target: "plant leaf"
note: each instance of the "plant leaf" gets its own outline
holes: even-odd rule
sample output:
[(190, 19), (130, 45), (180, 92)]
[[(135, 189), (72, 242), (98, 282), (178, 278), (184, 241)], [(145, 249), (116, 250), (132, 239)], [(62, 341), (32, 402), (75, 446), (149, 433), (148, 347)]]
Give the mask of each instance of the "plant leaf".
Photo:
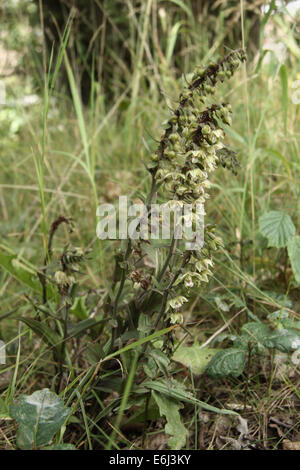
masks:
[(29, 270), (29, 268), (21, 263), (16, 254), (14, 255), (7, 255), (0, 251), (0, 265), (15, 278), (15, 279), (29, 287), (34, 291), (41, 294), (42, 290), (41, 285), (36, 276), (36, 272)]
[(17, 437), (18, 446), (22, 449), (28, 450), (40, 446), (48, 444), (52, 437), (61, 427), (70, 413), (71, 409), (64, 406), (62, 399), (53, 392), (46, 388), (35, 392), (31, 395), (21, 395), (19, 399), (18, 403), (10, 406), (10, 415), (18, 422), (19, 426)]
[(291, 238), (288, 243), (288, 252), (293, 272), (297, 283), (300, 283), (300, 236), (296, 236), (292, 238)]
[(291, 328), (281, 328), (276, 330), (265, 340), (264, 345), (269, 348), (275, 348), (283, 352), (288, 352), (292, 350), (296, 350), (300, 348), (300, 334), (298, 331)]
[(237, 415), (237, 413), (233, 411), (224, 409), (220, 409), (201, 401), (196, 398), (189, 392), (184, 389), (182, 385), (177, 382), (173, 380), (169, 385), (169, 386), (163, 382), (158, 380), (154, 381), (148, 381), (143, 383), (143, 387), (151, 389), (163, 394), (170, 398), (180, 401), (183, 401), (192, 404), (197, 405), (202, 408), (210, 411), (222, 414), (232, 414)]
[(205, 369), (213, 357), (220, 349), (206, 348), (202, 348), (198, 345), (194, 345), (189, 347), (184, 346), (180, 346), (175, 352), (172, 357), (172, 360), (181, 364), (188, 368), (191, 368), (193, 374), (200, 375), (204, 373)]
[(241, 329), (242, 333), (242, 337), (246, 339), (245, 340), (258, 343), (259, 345), (264, 347), (264, 345), (266, 338), (270, 335), (272, 331), (269, 326), (262, 323), (254, 322), (249, 322), (244, 325)]
[(57, 334), (57, 333), (47, 326), (45, 325), (40, 321), (24, 317), (21, 317), (20, 320), (24, 323), (30, 328), (48, 344), (51, 346), (55, 346), (55, 347), (61, 343), (62, 339), (62, 337)]
[(165, 427), (165, 432), (171, 436), (168, 441), (169, 447), (173, 450), (178, 450), (182, 449), (185, 445), (188, 434), (188, 431), (182, 423), (179, 411), (183, 406), (181, 403), (173, 399), (171, 399), (160, 393), (152, 390), (152, 396), (158, 405), (161, 416), (165, 416), (167, 420), (167, 423)]
[(216, 355), (212, 359), (207, 367), (205, 372), (209, 376), (213, 378), (222, 378), (231, 375), (234, 377), (237, 377), (241, 375), (244, 369), (246, 357), (246, 353), (245, 349), (241, 349), (232, 347), (224, 350), (218, 351)]
[(259, 229), (262, 234), (268, 239), (268, 246), (271, 247), (277, 247), (275, 248), (285, 247), (290, 239), (295, 235), (296, 230), (291, 218), (288, 214), (280, 211), (270, 211), (259, 218)]

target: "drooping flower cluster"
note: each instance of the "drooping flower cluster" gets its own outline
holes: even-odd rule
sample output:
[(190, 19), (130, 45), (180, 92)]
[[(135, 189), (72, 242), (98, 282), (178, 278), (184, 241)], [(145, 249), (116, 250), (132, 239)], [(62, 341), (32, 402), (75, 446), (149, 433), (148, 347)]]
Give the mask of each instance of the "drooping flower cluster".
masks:
[[(231, 53), (217, 64), (211, 64), (206, 68), (197, 68), (193, 76), (191, 83), (184, 89), (179, 98), (179, 105), (170, 118), (167, 127), (156, 152), (152, 157), (152, 161), (148, 168), (154, 176), (156, 183), (170, 196), (169, 204), (192, 205), (191, 223), (195, 224), (196, 204), (204, 204), (209, 195), (207, 191), (210, 187), (209, 175), (220, 165), (230, 168), (234, 171), (237, 162), (233, 152), (224, 146), (223, 140), (225, 135), (222, 126), (231, 124), (231, 107), (228, 103), (214, 104), (203, 110), (203, 105), (208, 95), (214, 94), (217, 83), (231, 77), (242, 61), (247, 60), (244, 50), (239, 50)], [(199, 285), (202, 281), (207, 282), (209, 277), (212, 273), (210, 269), (213, 265), (211, 252), (217, 249), (222, 244), (222, 240), (215, 235), (213, 228), (206, 227), (204, 235), (204, 247), (200, 250), (192, 251), (184, 271), (179, 277), (174, 285), (183, 282), (187, 288)]]
[(63, 295), (67, 295), (74, 284), (75, 280), (74, 274), (79, 271), (78, 263), (84, 260), (84, 252), (81, 248), (77, 247), (73, 247), (65, 250), (60, 259), (61, 269), (56, 271), (54, 275), (54, 281), (57, 285), (60, 293)]

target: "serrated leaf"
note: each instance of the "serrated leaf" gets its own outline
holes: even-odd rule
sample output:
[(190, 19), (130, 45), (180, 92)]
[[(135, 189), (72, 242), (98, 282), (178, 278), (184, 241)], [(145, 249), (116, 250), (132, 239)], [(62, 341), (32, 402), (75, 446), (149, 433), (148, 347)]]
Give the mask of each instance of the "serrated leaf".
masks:
[(268, 246), (271, 247), (277, 247), (275, 248), (285, 247), (290, 239), (295, 235), (296, 230), (291, 218), (289, 214), (279, 211), (271, 211), (259, 218), (259, 229), (262, 234), (268, 239)]
[(300, 236), (296, 236), (289, 240), (288, 245), (288, 253), (292, 268), (297, 283), (300, 283)]
[(62, 399), (53, 392), (48, 389), (44, 389), (35, 392), (31, 395), (21, 395), (19, 399), (18, 403), (10, 406), (10, 414), (18, 423), (19, 427), (17, 437), (18, 446), (22, 449), (27, 450), (48, 444), (54, 435), (61, 427), (70, 413), (71, 409), (64, 406)]
[(220, 349), (206, 348), (202, 348), (198, 345), (194, 345), (189, 347), (184, 346), (180, 346), (172, 356), (172, 360), (181, 364), (188, 368), (191, 368), (193, 374), (200, 375), (204, 373), (206, 367), (209, 363), (213, 357)]
[(288, 352), (292, 350), (296, 350), (300, 348), (300, 335), (299, 331), (289, 328), (281, 328), (274, 331), (270, 334), (268, 338), (265, 339), (264, 345), (269, 348), (275, 348), (283, 352)]
[(207, 367), (205, 372), (209, 376), (213, 378), (221, 378), (229, 376), (237, 377), (241, 375), (245, 367), (246, 353), (245, 349), (229, 348), (218, 352), (212, 359)]
[(182, 423), (179, 411), (183, 406), (181, 403), (158, 392), (152, 390), (152, 396), (156, 402), (159, 408), (160, 415), (166, 417), (167, 423), (165, 427), (165, 432), (171, 436), (168, 441), (169, 447), (173, 450), (179, 450), (185, 446), (188, 434), (188, 431)]

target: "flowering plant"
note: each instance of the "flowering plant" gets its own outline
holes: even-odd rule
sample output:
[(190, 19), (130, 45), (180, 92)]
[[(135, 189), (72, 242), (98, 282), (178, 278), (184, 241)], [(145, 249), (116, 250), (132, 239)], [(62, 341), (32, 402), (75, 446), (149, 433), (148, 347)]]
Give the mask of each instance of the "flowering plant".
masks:
[[(166, 205), (183, 208), (188, 205), (193, 208), (189, 214), (183, 217), (185, 223), (195, 228), (199, 204), (204, 206), (209, 197), (210, 175), (220, 166), (228, 168), (235, 172), (238, 164), (235, 153), (224, 145), (225, 133), (223, 127), (231, 125), (231, 108), (228, 103), (205, 105), (209, 97), (214, 95), (217, 83), (231, 77), (241, 62), (247, 60), (243, 49), (232, 52), (218, 63), (212, 63), (205, 67), (197, 67), (191, 81), (180, 94), (178, 106), (169, 119), (164, 133), (160, 140), (157, 150), (151, 155), (151, 159), (147, 167), (152, 177), (151, 189), (147, 198), (148, 215), (150, 220), (151, 205), (161, 193), (168, 197)], [(180, 318), (178, 311), (186, 301), (192, 287), (199, 287), (202, 282), (207, 282), (212, 274), (213, 262), (213, 252), (223, 245), (221, 238), (216, 235), (214, 226), (208, 225), (204, 228), (204, 242), (193, 249), (186, 250), (185, 245), (177, 240), (174, 233), (161, 263), (162, 252), (166, 249), (157, 246), (153, 249), (159, 251), (159, 255), (151, 266), (143, 261), (150, 252), (149, 241), (137, 241), (127, 240), (124, 250), (119, 252), (116, 258), (116, 272), (120, 267), (119, 289), (111, 309), (113, 316), (117, 316), (118, 306), (128, 273), (135, 287), (135, 298), (129, 301), (127, 307), (135, 323), (138, 324), (140, 315), (146, 314), (155, 317), (154, 328), (172, 323)], [(124, 333), (124, 328), (118, 328), (118, 337)], [(182, 296), (180, 290), (184, 291)]]

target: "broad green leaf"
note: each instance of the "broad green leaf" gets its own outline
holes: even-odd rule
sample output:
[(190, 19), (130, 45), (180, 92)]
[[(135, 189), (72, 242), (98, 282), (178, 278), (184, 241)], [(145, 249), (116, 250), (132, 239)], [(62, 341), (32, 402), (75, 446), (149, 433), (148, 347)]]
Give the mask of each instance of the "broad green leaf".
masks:
[(300, 236), (296, 236), (289, 240), (288, 245), (288, 252), (291, 264), (295, 278), (298, 284), (299, 282), (300, 284)]
[(160, 415), (166, 417), (167, 423), (165, 427), (165, 432), (171, 436), (168, 441), (169, 447), (173, 450), (180, 450), (185, 446), (188, 435), (188, 431), (182, 423), (179, 411), (183, 406), (181, 403), (158, 392), (152, 390), (152, 396), (156, 402), (159, 408)]
[(259, 345), (264, 347), (265, 339), (268, 338), (272, 331), (269, 326), (262, 323), (254, 322), (250, 322), (243, 325), (243, 326), (241, 330), (242, 332), (242, 337), (246, 339), (245, 340), (258, 343)]
[(206, 348), (202, 348), (198, 345), (194, 345), (189, 347), (185, 346), (180, 346), (172, 356), (172, 360), (173, 360), (191, 369), (194, 375), (200, 375), (204, 373), (205, 369), (213, 357), (220, 349)]
[(283, 309), (282, 310), (278, 310), (268, 315), (268, 319), (270, 319), (279, 329), (280, 325), (282, 328), (289, 329), (289, 328), (294, 329), (300, 330), (300, 321), (299, 321), (289, 318), (290, 313), (287, 310)]
[(296, 350), (300, 348), (300, 332), (291, 328), (281, 328), (274, 331), (270, 334), (268, 338), (265, 339), (264, 345), (269, 348), (275, 348), (281, 351), (286, 353), (292, 350)]
[(53, 392), (48, 389), (44, 389), (35, 392), (31, 395), (21, 395), (19, 399), (18, 403), (10, 406), (10, 416), (17, 421), (19, 426), (17, 437), (17, 443), (19, 448), (27, 450), (48, 444), (56, 432), (61, 428), (71, 411), (71, 408), (66, 408), (63, 403), (63, 400)]
[(229, 376), (237, 377), (241, 375), (245, 367), (246, 353), (245, 349), (229, 348), (218, 352), (212, 359), (207, 367), (205, 372), (209, 376), (213, 378), (221, 378)]
[(259, 218), (259, 229), (262, 234), (268, 239), (268, 246), (271, 247), (277, 247), (275, 248), (285, 247), (290, 239), (295, 235), (296, 230), (291, 218), (288, 214), (280, 211), (271, 211)]

